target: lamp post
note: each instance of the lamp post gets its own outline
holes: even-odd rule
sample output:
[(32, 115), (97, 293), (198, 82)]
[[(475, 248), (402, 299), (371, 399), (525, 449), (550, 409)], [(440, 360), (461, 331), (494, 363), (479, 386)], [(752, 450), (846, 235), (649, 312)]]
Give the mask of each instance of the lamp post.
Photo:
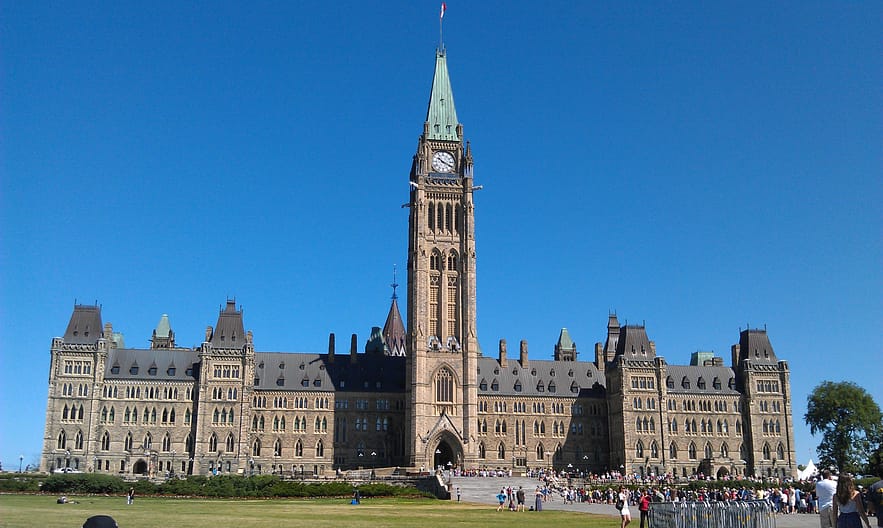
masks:
[(69, 468), (70, 466), (70, 461), (71, 453), (69, 449), (66, 449), (65, 452), (65, 460), (66, 458), (65, 468)]
[(19, 469), (19, 473), (22, 473), (22, 464), (24, 456), (22, 455), (19, 456), (20, 462)]
[(375, 477), (375, 472), (376, 458), (377, 454), (376, 451), (372, 451), (371, 454), (372, 458), (372, 462), (371, 475), (372, 481)]
[(250, 472), (250, 476), (253, 476), (254, 474), (254, 462), (255, 462), (253, 457), (250, 457), (248, 461), (249, 463)]
[(438, 464), (435, 462), (438, 462), (438, 457), (441, 453), (441, 450), (438, 448), (435, 450), (436, 460), (433, 461), (433, 465), (435, 466), (435, 469), (438, 469)]
[(588, 455), (585, 455), (581, 458), (583, 458), (585, 469), (585, 477), (587, 480), (589, 474), (588, 459), (589, 459)]

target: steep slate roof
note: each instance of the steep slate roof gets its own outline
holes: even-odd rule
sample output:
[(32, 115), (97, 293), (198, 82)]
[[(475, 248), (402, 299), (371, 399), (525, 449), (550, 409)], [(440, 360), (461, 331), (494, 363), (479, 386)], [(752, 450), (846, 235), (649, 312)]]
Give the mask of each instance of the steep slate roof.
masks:
[(102, 325), (100, 307), (96, 305), (75, 305), (70, 321), (64, 335), (64, 342), (74, 344), (94, 344), (102, 335)]
[(445, 51), (439, 48), (436, 52), (436, 63), (426, 121), (429, 125), (429, 132), (428, 139), (458, 141), (457, 127), (458, 121), (446, 61)]
[(240, 349), (246, 342), (246, 336), (242, 316), (242, 312), (236, 309), (235, 304), (235, 300), (227, 300), (225, 308), (220, 311), (217, 323), (212, 334), (211, 343), (215, 348), (229, 348)]
[[(199, 354), (198, 350), (186, 349), (111, 349), (108, 354), (108, 358), (105, 365), (105, 379), (110, 380), (140, 380), (163, 381), (192, 381), (198, 373)], [(152, 365), (156, 367), (155, 375), (150, 373)], [(186, 371), (193, 366), (192, 375), (187, 375)], [(137, 372), (133, 373), (132, 367), (137, 367)]]
[(631, 325), (627, 325), (620, 328), (620, 335), (617, 344), (616, 354), (625, 356), (630, 359), (653, 359), (655, 355), (650, 346), (650, 343), (644, 326)]
[(272, 352), (257, 352), (255, 356), (255, 376), (259, 383), (254, 386), (256, 390), (304, 390), (330, 392), (400, 392), (404, 390), (405, 378), (405, 365), (404, 358), (381, 356), (368, 357), (359, 354), (357, 363), (352, 363), (349, 355), (335, 355), (334, 361), (329, 363), (327, 354)]
[[(688, 394), (733, 395), (740, 395), (735, 388), (735, 374), (732, 368), (721, 366), (703, 366), (667, 365), (667, 376), (671, 378), (674, 384), (672, 388), (667, 389), (669, 393)], [(720, 380), (720, 389), (714, 389), (714, 379)], [(706, 388), (700, 388), (700, 377), (704, 382)], [(688, 389), (684, 387), (683, 382), (685, 378), (689, 385)]]
[[(581, 397), (604, 396), (606, 383), (604, 374), (595, 367), (594, 363), (588, 362), (537, 360), (530, 360), (526, 369), (517, 361), (509, 361), (506, 368), (502, 368), (496, 358), (482, 357), (479, 360), (479, 372), (477, 378), (479, 382), (479, 395), (490, 396)], [(497, 381), (498, 391), (493, 390), (493, 380)], [(554, 393), (548, 389), (551, 382), (554, 387)], [(515, 390), (518, 382), (521, 386), (521, 391)]]
[(765, 329), (747, 329), (740, 332), (740, 360), (746, 359), (750, 360), (754, 363), (771, 364), (777, 364), (778, 360), (774, 352)]

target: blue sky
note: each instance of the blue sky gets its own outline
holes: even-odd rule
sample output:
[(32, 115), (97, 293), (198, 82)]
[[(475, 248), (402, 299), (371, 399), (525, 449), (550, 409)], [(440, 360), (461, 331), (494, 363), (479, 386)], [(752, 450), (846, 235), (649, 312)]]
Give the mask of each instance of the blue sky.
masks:
[[(883, 287), (881, 268), (881, 112), (883, 8), (877, 3), (510, 2), (448, 2), (444, 34), (457, 111), (474, 151), (476, 183), (485, 187), (476, 197), (479, 340), (486, 354), (495, 354), (498, 339), (529, 340), (531, 358), (550, 358), (560, 327), (568, 327), (583, 360), (592, 360), (593, 343), (604, 340), (608, 312), (615, 309), (621, 322), (643, 323), (667, 362), (684, 364), (695, 350), (713, 350), (727, 360), (741, 328), (767, 326), (775, 351), (791, 365), (797, 457), (805, 463), (817, 443), (802, 423), (808, 393), (822, 380), (854, 380), (883, 402), (879, 380)], [(438, 36), (438, 2), (413, 2), (75, 2), (5, 2), (0, 8), (0, 355), (0, 459), (6, 469), (38, 460), (44, 427), (50, 339), (63, 334), (74, 303), (100, 302), (104, 318), (125, 334), (127, 346), (144, 347), (162, 312), (169, 314), (180, 345), (197, 345), (228, 296), (242, 305), (258, 351), (325, 351), (330, 331), (344, 344), (356, 332), (362, 347), (372, 326), (384, 324), (394, 264), (405, 284), (408, 172), (425, 116)]]

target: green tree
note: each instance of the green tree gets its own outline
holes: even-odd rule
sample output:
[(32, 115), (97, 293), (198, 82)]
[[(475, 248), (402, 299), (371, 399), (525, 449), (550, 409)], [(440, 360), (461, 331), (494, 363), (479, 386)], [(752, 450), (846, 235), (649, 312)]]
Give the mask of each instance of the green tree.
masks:
[(878, 405), (867, 391), (852, 382), (838, 382), (824, 381), (814, 389), (808, 397), (807, 413), (804, 418), (813, 435), (821, 432), (822, 438), (817, 450), (821, 467), (833, 465), (841, 471), (859, 472), (864, 469), (878, 443), (883, 430), (883, 415)]

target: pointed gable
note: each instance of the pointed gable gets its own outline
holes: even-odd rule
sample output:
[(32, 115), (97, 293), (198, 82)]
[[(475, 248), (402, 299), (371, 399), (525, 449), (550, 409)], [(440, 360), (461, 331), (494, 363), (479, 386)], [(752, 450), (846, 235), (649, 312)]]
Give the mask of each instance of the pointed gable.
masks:
[(96, 305), (75, 305), (70, 321), (64, 335), (64, 342), (74, 344), (95, 344), (102, 336), (102, 325), (100, 307)]
[(446, 61), (446, 56), (443, 48), (436, 51), (436, 63), (426, 121), (429, 128), (427, 139), (439, 140), (460, 141), (457, 129), (458, 121)]

